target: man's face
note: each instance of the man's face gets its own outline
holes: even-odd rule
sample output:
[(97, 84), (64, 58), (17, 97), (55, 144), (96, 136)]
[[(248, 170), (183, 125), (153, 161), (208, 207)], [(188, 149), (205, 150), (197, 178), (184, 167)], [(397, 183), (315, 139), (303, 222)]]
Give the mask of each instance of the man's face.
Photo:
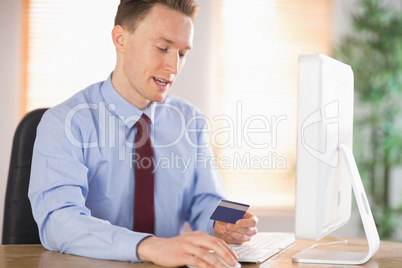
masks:
[(166, 96), (169, 89), (179, 74), (185, 62), (186, 56), (192, 47), (193, 31), (193, 24), (191, 18), (185, 15), (161, 5), (155, 5), (147, 16), (143, 20), (139, 22), (135, 31), (126, 35), (123, 57), (123, 72), (126, 79), (125, 84), (125, 95), (128, 95), (131, 100), (135, 99), (135, 103), (139, 102), (148, 104), (152, 101), (158, 102), (163, 101)]

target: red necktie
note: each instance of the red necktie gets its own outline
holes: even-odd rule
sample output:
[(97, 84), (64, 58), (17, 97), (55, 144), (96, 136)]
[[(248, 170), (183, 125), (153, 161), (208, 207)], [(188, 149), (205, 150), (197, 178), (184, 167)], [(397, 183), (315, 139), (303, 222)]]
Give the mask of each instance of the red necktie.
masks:
[(135, 125), (137, 129), (137, 133), (135, 139), (135, 165), (134, 169), (135, 179), (134, 217), (133, 230), (139, 232), (154, 233), (154, 154), (149, 132), (149, 127), (152, 121), (144, 113)]

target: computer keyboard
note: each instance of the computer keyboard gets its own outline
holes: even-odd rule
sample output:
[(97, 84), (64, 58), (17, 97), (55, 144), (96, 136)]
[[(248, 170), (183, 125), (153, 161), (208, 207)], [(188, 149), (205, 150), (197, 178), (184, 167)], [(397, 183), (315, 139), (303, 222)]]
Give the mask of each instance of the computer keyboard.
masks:
[(274, 255), (291, 244), (295, 241), (295, 237), (294, 233), (278, 232), (259, 232), (251, 238), (251, 240), (241, 245), (230, 245), (233, 250), (239, 257), (238, 262), (247, 262), (258, 263), (262, 262), (270, 257)]

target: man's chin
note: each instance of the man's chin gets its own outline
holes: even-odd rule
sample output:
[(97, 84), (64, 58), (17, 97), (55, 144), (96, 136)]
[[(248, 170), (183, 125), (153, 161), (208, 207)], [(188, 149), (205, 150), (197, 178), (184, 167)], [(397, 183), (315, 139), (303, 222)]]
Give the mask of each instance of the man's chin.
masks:
[(153, 102), (163, 102), (167, 96), (167, 93), (163, 93), (165, 94), (161, 94), (157, 96), (155, 96), (150, 100)]

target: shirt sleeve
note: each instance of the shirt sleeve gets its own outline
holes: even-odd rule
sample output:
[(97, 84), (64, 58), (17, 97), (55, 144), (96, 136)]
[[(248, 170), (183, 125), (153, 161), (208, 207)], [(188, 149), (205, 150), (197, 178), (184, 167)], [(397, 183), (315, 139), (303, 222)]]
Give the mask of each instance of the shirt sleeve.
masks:
[(195, 160), (196, 166), (194, 192), (189, 221), (189, 223), (193, 230), (200, 230), (211, 235), (215, 235), (214, 230), (214, 221), (210, 219), (211, 216), (216, 207), (222, 199), (227, 199), (227, 195), (223, 183), (209, 140), (203, 125), (198, 125), (199, 131), (197, 137), (197, 152), (195, 156)]
[(38, 127), (33, 155), (29, 191), (29, 196), (32, 207), (33, 214), (38, 226), (41, 241), (44, 247), (50, 250), (93, 258), (136, 262), (140, 261), (136, 251), (138, 243), (149, 235), (135, 232), (118, 226), (113, 225), (106, 221), (91, 216), (91, 212), (85, 205), (86, 198), (88, 193), (88, 181), (87, 176), (88, 170), (84, 163), (83, 148), (69, 140), (68, 135), (72, 133), (78, 141), (80, 136), (78, 129), (65, 125), (62, 119), (54, 114), (49, 109), (44, 115)]

